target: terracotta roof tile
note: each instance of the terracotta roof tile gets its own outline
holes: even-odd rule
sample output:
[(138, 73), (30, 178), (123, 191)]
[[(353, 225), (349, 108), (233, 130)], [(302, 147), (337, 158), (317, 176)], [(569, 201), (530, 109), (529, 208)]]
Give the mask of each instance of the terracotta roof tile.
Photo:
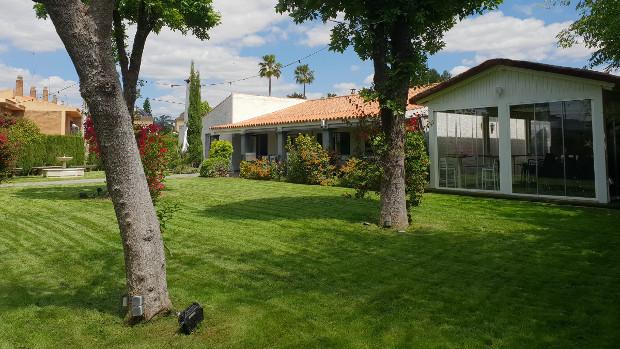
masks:
[[(210, 129), (229, 129), (287, 124), (313, 122), (324, 120), (343, 120), (359, 118), (363, 116), (377, 116), (379, 112), (379, 107), (377, 102), (365, 103), (360, 95), (350, 95), (323, 99), (309, 100), (304, 102), (281, 110), (256, 117), (243, 121), (235, 123), (214, 126)], [(409, 90), (409, 99), (419, 93), (434, 86), (435, 84), (416, 87)], [(421, 105), (409, 104), (407, 110), (421, 109)]]

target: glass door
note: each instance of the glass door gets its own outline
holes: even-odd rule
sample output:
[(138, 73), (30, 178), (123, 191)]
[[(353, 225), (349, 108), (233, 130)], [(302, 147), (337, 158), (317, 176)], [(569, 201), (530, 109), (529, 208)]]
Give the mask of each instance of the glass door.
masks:
[(606, 92), (604, 95), (604, 110), (606, 125), (607, 157), (608, 181), (609, 182), (610, 196), (612, 200), (620, 200), (620, 93), (616, 93)]

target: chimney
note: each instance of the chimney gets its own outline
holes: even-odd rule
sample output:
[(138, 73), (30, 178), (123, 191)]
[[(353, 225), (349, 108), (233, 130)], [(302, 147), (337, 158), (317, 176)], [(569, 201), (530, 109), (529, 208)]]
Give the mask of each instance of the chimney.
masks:
[(47, 86), (43, 88), (43, 95), (42, 97), (43, 101), (48, 102), (49, 100), (49, 93), (48, 88)]
[(52, 102), (52, 103), (57, 104), (58, 104), (57, 95), (53, 95)]
[(33, 97), (36, 101), (37, 96), (36, 87), (32, 86), (30, 89), (30, 97)]
[(15, 96), (23, 96), (23, 77), (21, 76), (17, 76), (15, 92)]

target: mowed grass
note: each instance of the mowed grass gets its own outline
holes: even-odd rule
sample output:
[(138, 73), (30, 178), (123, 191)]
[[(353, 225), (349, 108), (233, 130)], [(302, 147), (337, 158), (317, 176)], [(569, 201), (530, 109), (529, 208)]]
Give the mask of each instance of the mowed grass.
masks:
[(105, 179), (106, 177), (104, 171), (90, 171), (85, 173), (83, 177), (62, 177), (64, 178), (56, 177), (44, 177), (43, 175), (33, 176), (14, 176), (5, 183), (19, 183), (42, 182), (65, 181), (69, 180), (90, 179)]
[(163, 200), (180, 203), (182, 209), (170, 223), (164, 239), (172, 254), (168, 259), (169, 292), (177, 310), (197, 301), (204, 305), (206, 319), (194, 335), (177, 335), (176, 317), (164, 316), (150, 323), (132, 327), (124, 326), (120, 304), (124, 283), (122, 248), (110, 200), (78, 200), (78, 192), (98, 186), (41, 187), (0, 189), (0, 348), (86, 347), (91, 348), (589, 348), (617, 348), (620, 341), (620, 211), (434, 194), (426, 194), (423, 206), (412, 211), (416, 223), (405, 233), (383, 230), (363, 222), (374, 222), (378, 208), (377, 199), (359, 200), (345, 198), (346, 189), (241, 180), (192, 178), (170, 180)]

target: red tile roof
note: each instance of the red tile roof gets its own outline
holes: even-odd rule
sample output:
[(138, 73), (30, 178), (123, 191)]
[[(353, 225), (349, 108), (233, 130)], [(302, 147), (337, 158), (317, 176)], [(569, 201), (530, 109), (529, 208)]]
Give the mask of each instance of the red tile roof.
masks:
[[(323, 120), (341, 120), (354, 119), (366, 116), (378, 116), (379, 112), (379, 106), (377, 102), (365, 103), (360, 95), (350, 95), (323, 99), (309, 100), (304, 102), (281, 110), (256, 117), (243, 121), (235, 123), (214, 126), (210, 129), (228, 129), (278, 125), (298, 123), (315, 122)], [(410, 98), (434, 86), (435, 84), (416, 87), (409, 90), (409, 98)], [(422, 105), (409, 104), (406, 110), (413, 110), (422, 108)]]

